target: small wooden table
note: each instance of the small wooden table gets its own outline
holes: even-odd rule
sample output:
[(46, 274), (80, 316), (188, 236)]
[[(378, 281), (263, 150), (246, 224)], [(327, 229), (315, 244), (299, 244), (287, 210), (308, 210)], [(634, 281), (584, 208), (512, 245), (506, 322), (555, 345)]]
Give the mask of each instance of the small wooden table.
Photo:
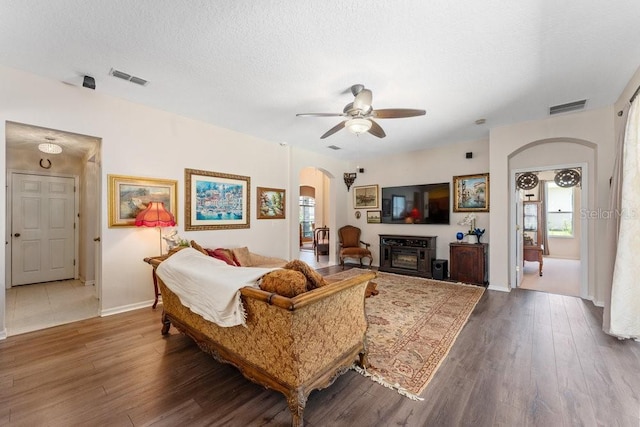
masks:
[(143, 258), (145, 262), (153, 266), (152, 272), (152, 276), (154, 288), (154, 304), (152, 305), (152, 309), (155, 309), (158, 303), (158, 298), (160, 295), (159, 289), (157, 281), (156, 268), (159, 263), (164, 260), (169, 256), (167, 255), (160, 256)]
[(543, 251), (542, 247), (538, 246), (523, 246), (523, 265), (525, 261), (538, 262), (539, 264), (539, 276), (542, 276), (543, 264)]

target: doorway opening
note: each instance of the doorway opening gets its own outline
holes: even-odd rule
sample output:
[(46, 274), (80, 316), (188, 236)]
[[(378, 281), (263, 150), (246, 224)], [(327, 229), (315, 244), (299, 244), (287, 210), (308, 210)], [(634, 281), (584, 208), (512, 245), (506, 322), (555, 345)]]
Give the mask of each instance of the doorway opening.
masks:
[[(519, 186), (517, 198), (521, 200), (522, 208), (518, 209), (521, 213), (521, 234), (522, 242), (517, 245), (522, 251), (517, 258), (522, 260), (520, 266), (522, 274), (516, 285), (520, 288), (556, 294), (581, 297), (583, 284), (581, 265), (584, 246), (582, 228), (579, 214), (583, 201), (582, 184), (567, 186), (557, 178), (559, 173), (569, 169), (565, 167), (560, 169), (556, 167), (552, 169), (539, 168), (534, 170), (516, 172), (516, 183), (519, 179), (526, 184)], [(581, 176), (584, 168), (580, 166), (570, 168)]]
[(330, 252), (332, 231), (328, 225), (330, 221), (330, 184), (331, 180), (327, 173), (314, 167), (306, 167), (300, 173), (299, 226), (299, 240), (300, 244), (299, 259), (316, 268), (329, 266), (331, 256)]
[[(99, 316), (101, 296), (99, 266), (100, 248), (99, 244), (100, 216), (100, 138), (13, 122), (6, 122), (6, 163), (7, 179), (6, 234), (7, 238), (5, 264), (5, 326), (9, 336)], [(44, 142), (56, 144), (61, 149), (60, 153), (44, 152), (37, 147)]]

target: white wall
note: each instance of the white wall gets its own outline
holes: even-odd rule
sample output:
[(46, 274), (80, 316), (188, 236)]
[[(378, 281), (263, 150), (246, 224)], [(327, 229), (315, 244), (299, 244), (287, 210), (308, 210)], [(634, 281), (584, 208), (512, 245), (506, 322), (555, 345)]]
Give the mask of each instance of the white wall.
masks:
[[(485, 173), (489, 171), (489, 140), (478, 140), (440, 147), (375, 159), (359, 160), (357, 165), (353, 164), (349, 170), (354, 171), (358, 165), (366, 170), (363, 174), (358, 173), (354, 186), (378, 185), (381, 191), (382, 187), (448, 182), (452, 184), (453, 176)], [(456, 224), (467, 214), (463, 213), (453, 213), (451, 208), (450, 225), (426, 224), (368, 224), (366, 218), (366, 210), (361, 210), (361, 219), (356, 219), (353, 204), (353, 186), (346, 207), (346, 223), (361, 228), (362, 232), (361, 240), (371, 244), (370, 249), (374, 257), (373, 265), (379, 265), (379, 234), (415, 235), (420, 236), (437, 236), (436, 259), (449, 259), (449, 243), (456, 241), (455, 235), (459, 231), (467, 232), (467, 227)], [(489, 213), (478, 213), (477, 227), (486, 229), (481, 242), (490, 243)], [(465, 152), (473, 152), (473, 159), (465, 159)], [(451, 187), (451, 199), (453, 204), (453, 187)], [(492, 177), (490, 177), (490, 193), (492, 182)]]
[[(297, 198), (290, 189), (293, 181), (297, 192), (298, 170), (290, 176), (290, 171), (301, 162), (306, 166), (319, 166), (342, 173), (344, 162), (304, 154), (292, 155), (290, 148), (189, 119), (106, 96), (97, 91), (67, 85), (8, 68), (0, 67), (0, 79), (4, 82), (0, 87), (0, 131), (4, 134), (6, 120), (95, 136), (102, 139), (101, 166), (102, 219), (99, 232), (102, 239), (102, 302), (103, 314), (149, 305), (153, 297), (150, 267), (143, 262), (144, 257), (157, 254), (159, 250), (158, 229), (107, 228), (107, 173), (178, 180), (178, 234), (207, 246), (224, 247), (248, 246), (252, 251), (287, 258), (292, 252), (291, 237), (297, 239), (297, 214), (292, 217), (292, 208), (286, 220), (256, 220), (255, 189), (259, 186), (287, 189), (288, 204), (297, 210)], [(190, 168), (249, 176), (251, 180), (250, 216), (252, 225), (249, 229), (184, 232), (184, 168)], [(4, 331), (4, 292), (0, 296), (0, 331)], [(0, 161), (5, 164), (5, 142), (3, 137)], [(6, 194), (1, 192), (0, 203), (6, 207)], [(2, 175), (0, 184), (5, 185), (6, 177)], [(4, 244), (0, 258), (4, 260)], [(3, 209), (2, 223), (7, 215)], [(0, 277), (4, 278), (4, 265)], [(296, 242), (295, 253), (299, 250)]]
[[(563, 163), (563, 152), (572, 159), (572, 149), (554, 148), (558, 142), (572, 144), (574, 148), (581, 145), (594, 147), (594, 157), (589, 168), (589, 209), (606, 209), (608, 205), (609, 183), (613, 164), (614, 142), (614, 113), (612, 107), (602, 109), (563, 114), (545, 119), (490, 129), (490, 139), (491, 205), (508, 207), (504, 209), (491, 209), (490, 223), (494, 239), (490, 249), (490, 280), (492, 288), (507, 290), (511, 287), (509, 274), (510, 198), (509, 184), (510, 172), (509, 158), (527, 146), (545, 144), (547, 148), (542, 155), (546, 164), (554, 164)], [(602, 282), (612, 279), (603, 274), (598, 261), (612, 256), (604, 246), (597, 243), (601, 241), (606, 225), (604, 221), (595, 219), (587, 222), (589, 241), (588, 260), (589, 296), (599, 303), (603, 301), (604, 293)]]

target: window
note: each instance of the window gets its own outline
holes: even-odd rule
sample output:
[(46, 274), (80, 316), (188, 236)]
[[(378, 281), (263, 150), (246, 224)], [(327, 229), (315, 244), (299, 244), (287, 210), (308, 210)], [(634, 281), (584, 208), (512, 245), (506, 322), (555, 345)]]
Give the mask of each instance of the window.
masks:
[(549, 237), (574, 237), (573, 223), (574, 187), (568, 188), (563, 188), (558, 186), (552, 182), (547, 182), (547, 198), (546, 202), (547, 216), (547, 231)]
[(315, 198), (306, 196), (300, 196), (299, 203), (299, 221), (302, 226), (302, 237), (312, 239), (313, 237), (313, 225), (315, 221)]

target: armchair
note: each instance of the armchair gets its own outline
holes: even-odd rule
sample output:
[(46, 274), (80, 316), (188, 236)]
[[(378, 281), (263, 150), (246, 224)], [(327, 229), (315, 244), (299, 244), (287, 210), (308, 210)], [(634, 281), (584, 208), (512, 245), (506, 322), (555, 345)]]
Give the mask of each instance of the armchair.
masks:
[[(362, 258), (369, 258), (369, 268), (371, 267), (372, 261), (372, 255), (369, 249), (370, 244), (360, 241), (361, 230), (359, 228), (348, 225), (341, 227), (338, 231), (340, 251), (339, 256), (340, 264), (344, 270), (344, 262), (345, 258), (358, 258), (362, 267)], [(360, 246), (364, 244), (364, 248)]]

